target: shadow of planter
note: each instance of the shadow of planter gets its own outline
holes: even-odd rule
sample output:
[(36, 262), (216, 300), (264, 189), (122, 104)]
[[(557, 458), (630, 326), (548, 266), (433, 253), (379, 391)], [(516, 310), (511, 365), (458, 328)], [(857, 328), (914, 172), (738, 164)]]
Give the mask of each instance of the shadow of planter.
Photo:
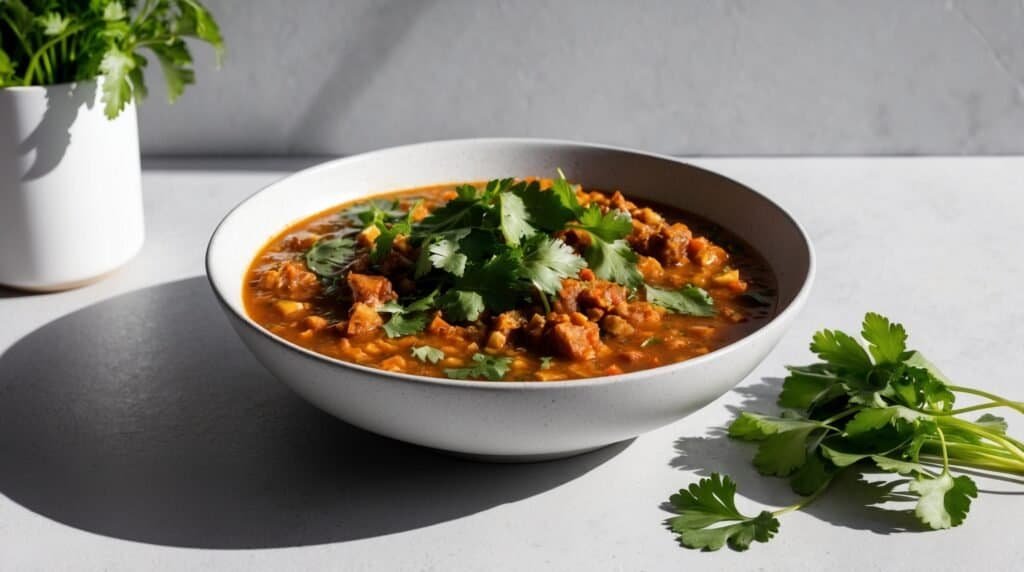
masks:
[(52, 322), (21, 339), (0, 358), (0, 492), (30, 510), (79, 529), (119, 538), (168, 545), (210, 548), (254, 548), (310, 545), (371, 537), (444, 522), (538, 494), (583, 475), (627, 447), (621, 444), (574, 458), (528, 465), (494, 465), (462, 460), (360, 431), (311, 407), (273, 379), (247, 352), (217, 309), (204, 278), (194, 278), (129, 293), (86, 308)]

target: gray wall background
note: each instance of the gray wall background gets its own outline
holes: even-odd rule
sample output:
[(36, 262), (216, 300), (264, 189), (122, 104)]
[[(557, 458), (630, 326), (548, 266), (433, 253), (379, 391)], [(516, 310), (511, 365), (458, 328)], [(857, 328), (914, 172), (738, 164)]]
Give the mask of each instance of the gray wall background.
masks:
[(881, 154), (1024, 154), (1024, 0), (651, 0), (647, 1), (461, 0), (207, 0), (223, 28), (229, 52), (223, 69), (214, 72), (210, 50), (196, 46), (198, 81), (175, 106), (166, 106), (158, 75), (150, 72), (151, 96), (141, 110), (142, 149), (149, 154), (349, 154), (375, 148), (430, 139), (478, 136), (533, 136), (591, 140), (684, 155)]

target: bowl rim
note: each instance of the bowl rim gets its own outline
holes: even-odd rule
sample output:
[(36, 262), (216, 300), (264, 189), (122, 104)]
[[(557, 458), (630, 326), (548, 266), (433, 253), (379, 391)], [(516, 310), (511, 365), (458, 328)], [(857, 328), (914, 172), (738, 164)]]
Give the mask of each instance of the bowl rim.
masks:
[[(773, 325), (792, 317), (801, 310), (809, 296), (816, 274), (816, 254), (808, 233), (788, 210), (762, 193), (729, 177), (687, 162), (683, 158), (625, 147), (560, 139), (520, 137), (483, 137), (471, 138), (441, 139), (389, 147), (327, 160), (288, 174), (260, 188), (242, 200), (228, 211), (217, 225), (208, 241), (204, 263), (207, 279), (219, 303), (240, 323), (274, 343), (301, 356), (315, 359), (329, 365), (344, 367), (361, 373), (409, 382), (426, 383), (448, 387), (505, 391), (525, 390), (538, 391), (619, 384), (699, 366), (710, 361), (721, 359), (760, 338), (766, 336)], [(679, 362), (633, 372), (595, 377), (547, 381), (495, 381), (451, 379), (387, 371), (331, 357), (308, 349), (275, 335), (255, 322), (243, 311), (239, 311), (226, 300), (213, 276), (216, 271), (211, 260), (215, 245), (225, 224), (242, 208), (260, 194), (291, 179), (334, 167), (341, 164), (366, 160), (376, 155), (399, 151), (410, 151), (422, 147), (475, 144), (506, 144), (548, 147), (573, 147), (637, 155), (681, 164), (725, 180), (767, 202), (780, 211), (798, 232), (808, 252), (807, 270), (799, 289), (788, 306), (755, 331), (709, 353)]]

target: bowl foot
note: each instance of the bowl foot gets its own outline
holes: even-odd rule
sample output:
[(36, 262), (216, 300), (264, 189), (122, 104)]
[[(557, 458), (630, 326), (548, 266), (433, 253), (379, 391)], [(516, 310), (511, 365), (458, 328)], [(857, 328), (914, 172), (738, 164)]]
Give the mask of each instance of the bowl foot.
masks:
[(433, 449), (443, 454), (450, 456), (473, 461), (489, 463), (532, 463), (556, 460), (571, 457), (588, 453), (613, 445), (615, 443), (604, 445), (562, 452), (535, 454), (512, 454), (506, 455), (498, 454), (494, 455), (490, 454), (481, 454), (442, 450), (443, 449)]

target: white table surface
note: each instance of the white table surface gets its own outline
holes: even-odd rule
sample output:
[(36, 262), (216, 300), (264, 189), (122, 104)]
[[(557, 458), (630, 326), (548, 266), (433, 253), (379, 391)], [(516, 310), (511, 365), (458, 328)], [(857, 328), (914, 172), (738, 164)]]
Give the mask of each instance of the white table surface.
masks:
[[(794, 499), (783, 481), (756, 476), (747, 445), (712, 436), (741, 404), (770, 411), (783, 364), (809, 362), (807, 346), (812, 331), (825, 326), (855, 329), (865, 310), (880, 311), (907, 324), (913, 342), (958, 382), (1022, 399), (1024, 362), (1024, 158), (896, 158), (888, 159), (719, 159), (694, 161), (751, 185), (789, 209), (808, 229), (819, 256), (819, 274), (809, 304), (778, 348), (734, 391), (686, 419), (622, 445), (571, 460), (520, 466), (485, 465), (459, 460), (361, 433), (307, 406), (274, 381), (243, 349), (216, 307), (202, 275), (205, 243), (218, 220), (239, 200), (310, 160), (148, 160), (144, 177), (148, 224), (146, 249), (129, 266), (101, 283), (66, 293), (27, 296), (0, 289), (0, 570), (314, 570), (927, 570), (1010, 570), (1024, 561), (1021, 527), (1023, 483), (979, 478), (980, 494), (964, 526), (944, 532), (907, 531), (908, 516), (862, 508), (876, 490), (849, 478), (805, 512), (784, 516), (777, 538), (744, 552), (701, 553), (682, 549), (660, 523), (667, 515), (658, 507), (671, 493), (712, 471), (726, 471), (738, 480), (744, 509), (787, 504)], [(1008, 415), (1018, 435), (1024, 424)]]

